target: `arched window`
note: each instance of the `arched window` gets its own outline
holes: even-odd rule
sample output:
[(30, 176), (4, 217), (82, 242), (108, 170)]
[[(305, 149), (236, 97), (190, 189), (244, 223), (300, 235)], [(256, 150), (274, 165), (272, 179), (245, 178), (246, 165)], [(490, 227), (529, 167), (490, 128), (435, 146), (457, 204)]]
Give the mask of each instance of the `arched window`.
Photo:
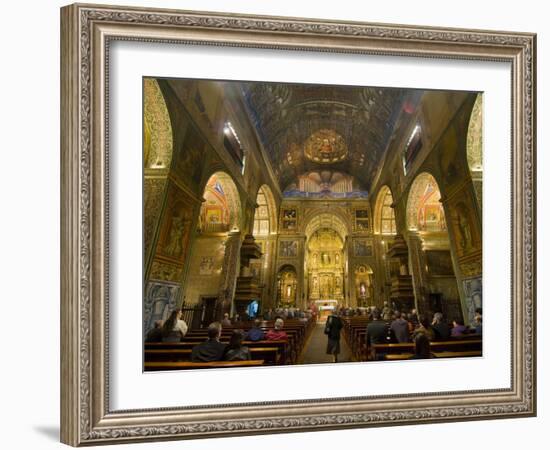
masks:
[(375, 232), (381, 234), (392, 235), (397, 234), (394, 208), (392, 207), (393, 201), (392, 193), (388, 186), (383, 186), (378, 194), (375, 211)]
[(256, 202), (258, 206), (255, 212), (254, 225), (254, 230), (253, 232), (254, 236), (267, 236), (270, 232), (270, 225), (269, 208), (266, 196), (262, 188), (258, 193), (257, 197)]
[(254, 237), (264, 237), (272, 233), (276, 232), (277, 225), (276, 204), (271, 190), (268, 185), (262, 185), (258, 192), (256, 200), (257, 207), (255, 211), (253, 233)]

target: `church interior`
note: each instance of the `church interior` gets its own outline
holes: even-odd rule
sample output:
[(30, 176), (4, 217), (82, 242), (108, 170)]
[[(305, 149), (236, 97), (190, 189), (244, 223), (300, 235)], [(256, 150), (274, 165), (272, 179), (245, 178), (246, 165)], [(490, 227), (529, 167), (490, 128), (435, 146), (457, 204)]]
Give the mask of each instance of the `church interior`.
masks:
[[(338, 344), (339, 361), (369, 361), (373, 359), (405, 359), (415, 354), (415, 329), (431, 329), (438, 313), (452, 333), (440, 341), (428, 332), (433, 357), (481, 356), (482, 272), (482, 93), (394, 88), (184, 79), (143, 78), (143, 330), (146, 337), (169, 321), (184, 321), (185, 329), (176, 343), (145, 338), (145, 370), (159, 370), (277, 364), (305, 364), (337, 361), (327, 350), (327, 317), (338, 316), (342, 334)], [(253, 354), (247, 361), (193, 361), (196, 345), (214, 336), (211, 324), (221, 323), (216, 340), (228, 343), (242, 330), (241, 339)], [(254, 327), (285, 332), (282, 338), (252, 342), (247, 331)], [(377, 319), (386, 323), (386, 341), (375, 343), (366, 328)], [(411, 335), (405, 343), (392, 334), (394, 320), (406, 320)], [(458, 326), (464, 332), (453, 335)]]

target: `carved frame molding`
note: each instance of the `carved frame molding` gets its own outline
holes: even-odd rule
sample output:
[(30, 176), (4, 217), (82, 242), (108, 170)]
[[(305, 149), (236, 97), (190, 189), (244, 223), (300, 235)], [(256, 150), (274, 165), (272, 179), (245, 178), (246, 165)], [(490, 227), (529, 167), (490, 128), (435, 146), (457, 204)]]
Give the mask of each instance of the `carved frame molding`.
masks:
[[(527, 416), (536, 415), (535, 265), (536, 255), (535, 129), (536, 39), (535, 34), (330, 21), (76, 4), (61, 9), (62, 107), (61, 280), (62, 323), (61, 336), (61, 441), (74, 446), (136, 441), (321, 430), (343, 428)], [(108, 328), (108, 185), (108, 81), (109, 43), (113, 40), (124, 40), (335, 52), (510, 62), (512, 66), (512, 225), (512, 385), (510, 389), (295, 401), (131, 411), (111, 411), (109, 407)]]

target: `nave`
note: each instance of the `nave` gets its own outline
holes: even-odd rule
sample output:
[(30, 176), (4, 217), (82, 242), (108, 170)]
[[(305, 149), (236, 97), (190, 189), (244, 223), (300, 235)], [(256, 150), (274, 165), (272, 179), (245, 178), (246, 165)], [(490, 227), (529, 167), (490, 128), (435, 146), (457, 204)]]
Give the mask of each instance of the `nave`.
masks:
[[(245, 365), (319, 364), (334, 361), (335, 353), (327, 354), (326, 349), (339, 349), (337, 363), (414, 357), (422, 346), (424, 356), (478, 356), (481, 351), (482, 289), (482, 194), (483, 188), (482, 127), (483, 93), (370, 87), (155, 78), (144, 78), (143, 135), (143, 336), (156, 335), (158, 342), (144, 341), (146, 370), (177, 368), (238, 366), (237, 354)], [(324, 321), (335, 315), (339, 340), (325, 334)], [(259, 334), (271, 335), (273, 339), (251, 339), (249, 332)], [(447, 340), (438, 338), (434, 330), (446, 328)], [(456, 343), (468, 334), (473, 344)], [(416, 342), (421, 333), (429, 342)]]

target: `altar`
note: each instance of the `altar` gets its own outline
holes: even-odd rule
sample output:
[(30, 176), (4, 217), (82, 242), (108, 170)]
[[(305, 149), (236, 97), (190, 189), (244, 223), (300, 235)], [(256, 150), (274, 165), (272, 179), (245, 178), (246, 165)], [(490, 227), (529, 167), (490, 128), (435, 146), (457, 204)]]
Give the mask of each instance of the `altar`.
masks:
[(333, 299), (334, 300), (328, 300), (324, 299), (326, 300), (317, 300), (316, 299), (315, 304), (319, 313), (319, 318), (321, 319), (325, 319), (336, 309), (338, 305), (338, 301)]

